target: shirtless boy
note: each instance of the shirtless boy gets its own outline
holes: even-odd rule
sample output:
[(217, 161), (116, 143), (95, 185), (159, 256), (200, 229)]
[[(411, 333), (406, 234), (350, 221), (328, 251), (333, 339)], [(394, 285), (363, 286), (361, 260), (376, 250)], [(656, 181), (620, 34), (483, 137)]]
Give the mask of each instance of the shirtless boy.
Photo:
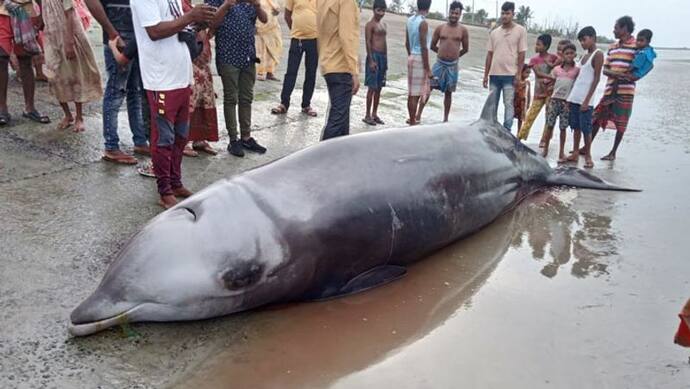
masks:
[(377, 116), (377, 111), (382, 88), (384, 87), (386, 82), (387, 60), (386, 25), (381, 21), (385, 14), (387, 6), (384, 0), (375, 0), (373, 7), (373, 17), (365, 26), (365, 34), (367, 54), (365, 76), (365, 84), (368, 88), (366, 103), (366, 115), (363, 122), (369, 125), (386, 124)]
[(462, 14), (463, 6), (459, 1), (454, 1), (450, 6), (450, 10), (447, 23), (436, 28), (433, 34), (431, 46), (431, 50), (437, 53), (437, 60), (432, 69), (433, 76), (438, 79), (438, 83), (435, 87), (445, 94), (444, 99), (444, 122), (448, 122), (452, 99), (452, 93), (456, 91), (458, 79), (458, 65), (459, 59), (469, 51), (469, 38), (467, 28), (459, 23)]

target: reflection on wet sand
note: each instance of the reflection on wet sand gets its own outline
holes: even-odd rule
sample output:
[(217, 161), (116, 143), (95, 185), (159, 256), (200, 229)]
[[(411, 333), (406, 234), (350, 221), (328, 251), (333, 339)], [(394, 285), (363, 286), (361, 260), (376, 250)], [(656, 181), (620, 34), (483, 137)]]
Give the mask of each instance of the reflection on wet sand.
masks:
[(534, 259), (538, 261), (548, 260), (541, 270), (541, 274), (549, 278), (553, 278), (557, 276), (559, 269), (567, 264), (574, 258), (575, 260), (571, 267), (571, 273), (574, 277), (582, 278), (607, 274), (608, 263), (602, 263), (602, 259), (617, 255), (616, 247), (617, 241), (615, 236), (611, 231), (612, 220), (610, 216), (588, 212), (577, 214), (569, 202), (560, 200), (557, 193), (544, 192), (531, 199), (530, 203), (519, 208), (515, 213), (520, 213), (520, 223), (513, 239), (513, 247), (518, 248), (522, 246), (525, 240), (531, 248)]
[(179, 385), (185, 387), (219, 388), (224, 387), (320, 387), (348, 374), (362, 369), (383, 359), (389, 354), (425, 336), (459, 311), (464, 304), (469, 304), (472, 296), (488, 278), (509, 248), (519, 213), (508, 215), (474, 237), (445, 249), (412, 267), (404, 279), (381, 288), (345, 298), (319, 303), (307, 303), (269, 309), (255, 313), (260, 316), (248, 331), (249, 340), (241, 345), (233, 346)]
[(384, 287), (350, 297), (319, 303), (307, 303), (269, 308), (255, 312), (247, 328), (240, 328), (248, 334), (244, 343), (232, 346), (199, 368), (195, 373), (178, 383), (179, 387), (195, 387), (213, 388), (236, 387), (269, 388), (320, 387), (386, 359), (430, 333), (456, 314), (462, 314), (463, 306), (470, 306), (472, 297), (487, 280), (511, 246), (519, 249), (525, 242), (531, 247), (535, 261), (548, 261), (540, 272), (547, 277), (554, 278), (559, 269), (574, 259), (571, 274), (579, 278), (605, 273), (607, 266), (599, 260), (615, 253), (615, 239), (611, 231), (610, 216), (588, 213), (578, 214), (570, 209), (572, 205), (559, 199), (558, 194), (541, 193), (476, 235), (441, 251), (411, 268), (404, 279)]

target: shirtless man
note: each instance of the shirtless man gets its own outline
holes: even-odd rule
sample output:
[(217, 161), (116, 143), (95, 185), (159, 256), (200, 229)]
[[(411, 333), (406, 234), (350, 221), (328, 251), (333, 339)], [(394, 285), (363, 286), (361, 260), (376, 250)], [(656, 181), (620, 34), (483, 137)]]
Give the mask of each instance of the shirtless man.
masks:
[(437, 60), (433, 67), (432, 71), (434, 78), (438, 80), (434, 87), (444, 93), (444, 122), (448, 122), (450, 109), (452, 102), (452, 93), (456, 91), (458, 79), (458, 65), (459, 59), (469, 51), (469, 37), (467, 28), (459, 23), (462, 14), (463, 6), (459, 1), (454, 1), (450, 6), (448, 22), (436, 28), (433, 34), (431, 46), (431, 50), (437, 53)]
[(366, 115), (363, 122), (369, 125), (386, 124), (378, 117), (377, 112), (381, 91), (386, 82), (387, 60), (386, 25), (381, 21), (386, 12), (386, 5), (385, 0), (375, 0), (373, 7), (373, 17), (365, 26), (365, 34), (367, 54), (365, 76), (365, 84), (368, 88), (366, 103)]

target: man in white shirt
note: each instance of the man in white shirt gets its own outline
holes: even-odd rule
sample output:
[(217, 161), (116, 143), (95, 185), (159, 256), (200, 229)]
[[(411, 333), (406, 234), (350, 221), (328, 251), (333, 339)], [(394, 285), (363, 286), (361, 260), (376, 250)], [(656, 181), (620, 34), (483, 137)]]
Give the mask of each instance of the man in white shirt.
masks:
[(185, 188), (181, 181), (181, 162), (189, 131), (189, 110), (193, 73), (191, 56), (187, 45), (178, 38), (178, 34), (192, 23), (209, 23), (215, 15), (215, 8), (205, 5), (195, 7), (187, 13), (183, 13), (181, 0), (137, 0), (130, 3), (139, 57), (141, 74), (151, 111), (151, 151), (154, 171), (160, 196), (159, 204), (167, 209), (177, 204), (176, 197), (189, 197), (193, 193)]

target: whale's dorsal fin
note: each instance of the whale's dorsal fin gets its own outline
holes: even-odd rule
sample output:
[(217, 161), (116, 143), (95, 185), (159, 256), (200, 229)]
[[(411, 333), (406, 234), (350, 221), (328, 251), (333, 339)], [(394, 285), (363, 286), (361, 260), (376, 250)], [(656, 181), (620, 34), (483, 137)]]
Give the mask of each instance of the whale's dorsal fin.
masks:
[(486, 100), (480, 117), (481, 120), (496, 122), (497, 109), (498, 109), (496, 101), (494, 97), (498, 90), (492, 90)]

